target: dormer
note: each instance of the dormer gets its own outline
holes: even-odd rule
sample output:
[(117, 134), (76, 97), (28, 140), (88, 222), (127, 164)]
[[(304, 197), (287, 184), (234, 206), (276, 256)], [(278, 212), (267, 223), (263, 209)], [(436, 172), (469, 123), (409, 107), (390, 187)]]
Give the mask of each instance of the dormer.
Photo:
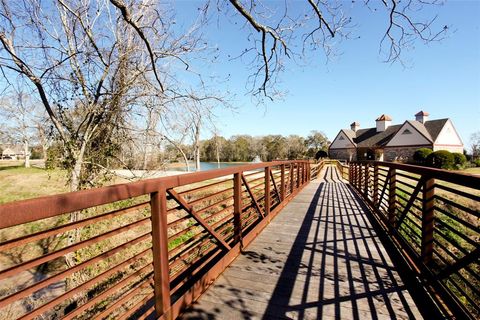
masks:
[(376, 131), (378, 132), (382, 132), (384, 131), (391, 125), (392, 119), (390, 116), (383, 114), (381, 116), (376, 119)]

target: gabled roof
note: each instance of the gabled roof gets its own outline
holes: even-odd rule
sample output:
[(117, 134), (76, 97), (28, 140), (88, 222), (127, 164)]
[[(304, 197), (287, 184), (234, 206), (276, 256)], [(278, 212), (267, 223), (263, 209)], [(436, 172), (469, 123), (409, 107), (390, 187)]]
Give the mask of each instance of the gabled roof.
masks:
[(357, 147), (367, 148), (374, 147), (381, 147), (385, 145), (393, 136), (397, 132), (401, 125), (393, 125), (388, 127), (385, 131), (377, 132), (376, 128), (359, 129), (356, 133), (356, 137), (354, 141), (357, 145)]
[(404, 123), (407, 123), (411, 125), (413, 127), (423, 136), (429, 141), (434, 143), (434, 139), (432, 139), (431, 135), (428, 130), (423, 123), (422, 123), (418, 121), (412, 121), (408, 120)]
[(340, 130), (344, 132), (344, 133), (354, 145), (356, 145), (355, 141), (354, 141), (356, 137), (356, 132), (352, 130), (344, 129)]
[[(434, 144), (442, 129), (449, 120), (448, 117), (444, 119), (433, 120), (422, 123), (418, 121), (410, 120), (405, 121), (404, 124), (388, 126), (386, 130), (378, 133), (376, 128), (368, 128), (355, 131), (347, 129), (343, 129), (338, 133), (343, 132), (354, 145), (361, 148), (380, 148), (386, 145), (395, 135), (401, 128), (406, 123), (410, 124), (415, 129), (430, 142)], [(389, 117), (385, 115), (383, 115), (376, 120), (379, 121), (388, 121)]]
[(424, 125), (430, 134), (431, 135), (432, 141), (436, 141), (436, 140), (444, 126), (449, 121), (448, 117), (443, 119), (433, 120), (425, 122)]

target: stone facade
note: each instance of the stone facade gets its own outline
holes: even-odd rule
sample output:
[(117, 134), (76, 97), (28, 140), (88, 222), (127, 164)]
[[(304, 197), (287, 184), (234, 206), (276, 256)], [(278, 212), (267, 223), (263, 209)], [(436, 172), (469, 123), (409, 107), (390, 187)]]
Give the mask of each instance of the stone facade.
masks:
[(356, 149), (354, 148), (346, 148), (344, 149), (330, 149), (329, 152), (329, 157), (333, 159), (344, 160), (351, 161), (355, 161), (356, 159)]
[(384, 148), (384, 161), (410, 162), (413, 161), (413, 155), (415, 151), (421, 148), (427, 148), (432, 149), (432, 145), (427, 145), (425, 146), (402, 147), (388, 147)]

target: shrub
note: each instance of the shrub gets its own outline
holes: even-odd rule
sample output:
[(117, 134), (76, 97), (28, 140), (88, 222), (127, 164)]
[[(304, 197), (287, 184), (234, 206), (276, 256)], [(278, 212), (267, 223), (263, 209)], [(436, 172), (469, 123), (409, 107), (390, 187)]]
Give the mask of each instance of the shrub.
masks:
[(466, 157), (464, 154), (460, 153), (452, 153), (454, 157), (454, 163), (456, 168), (459, 169), (463, 168), (465, 165), (467, 161)]
[(322, 150), (321, 150), (317, 152), (315, 156), (316, 161), (317, 160), (321, 158), (325, 158), (329, 156), (328, 155), (326, 151)]
[(431, 149), (427, 148), (421, 148), (417, 150), (416, 150), (413, 155), (413, 160), (418, 164), (425, 165), (427, 157), (433, 152)]
[(438, 151), (433, 152), (427, 157), (426, 161), (426, 164), (431, 167), (443, 169), (450, 169), (454, 168), (455, 160), (454, 155), (448, 151), (446, 150), (440, 150)]
[(474, 162), (474, 163), (476, 167), (480, 167), (480, 159), (476, 159)]

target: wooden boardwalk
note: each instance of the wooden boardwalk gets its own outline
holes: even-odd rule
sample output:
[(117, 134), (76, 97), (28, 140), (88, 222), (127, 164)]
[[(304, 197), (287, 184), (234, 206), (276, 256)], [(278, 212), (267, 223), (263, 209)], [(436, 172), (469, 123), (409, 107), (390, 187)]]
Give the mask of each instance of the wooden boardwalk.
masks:
[(183, 314), (182, 319), (380, 319), (401, 319), (422, 318), (420, 313), (365, 213), (365, 209), (346, 184), (340, 178), (334, 167), (326, 167), (321, 174), (321, 178), (313, 181), (290, 203), (280, 213), (187, 312)]

